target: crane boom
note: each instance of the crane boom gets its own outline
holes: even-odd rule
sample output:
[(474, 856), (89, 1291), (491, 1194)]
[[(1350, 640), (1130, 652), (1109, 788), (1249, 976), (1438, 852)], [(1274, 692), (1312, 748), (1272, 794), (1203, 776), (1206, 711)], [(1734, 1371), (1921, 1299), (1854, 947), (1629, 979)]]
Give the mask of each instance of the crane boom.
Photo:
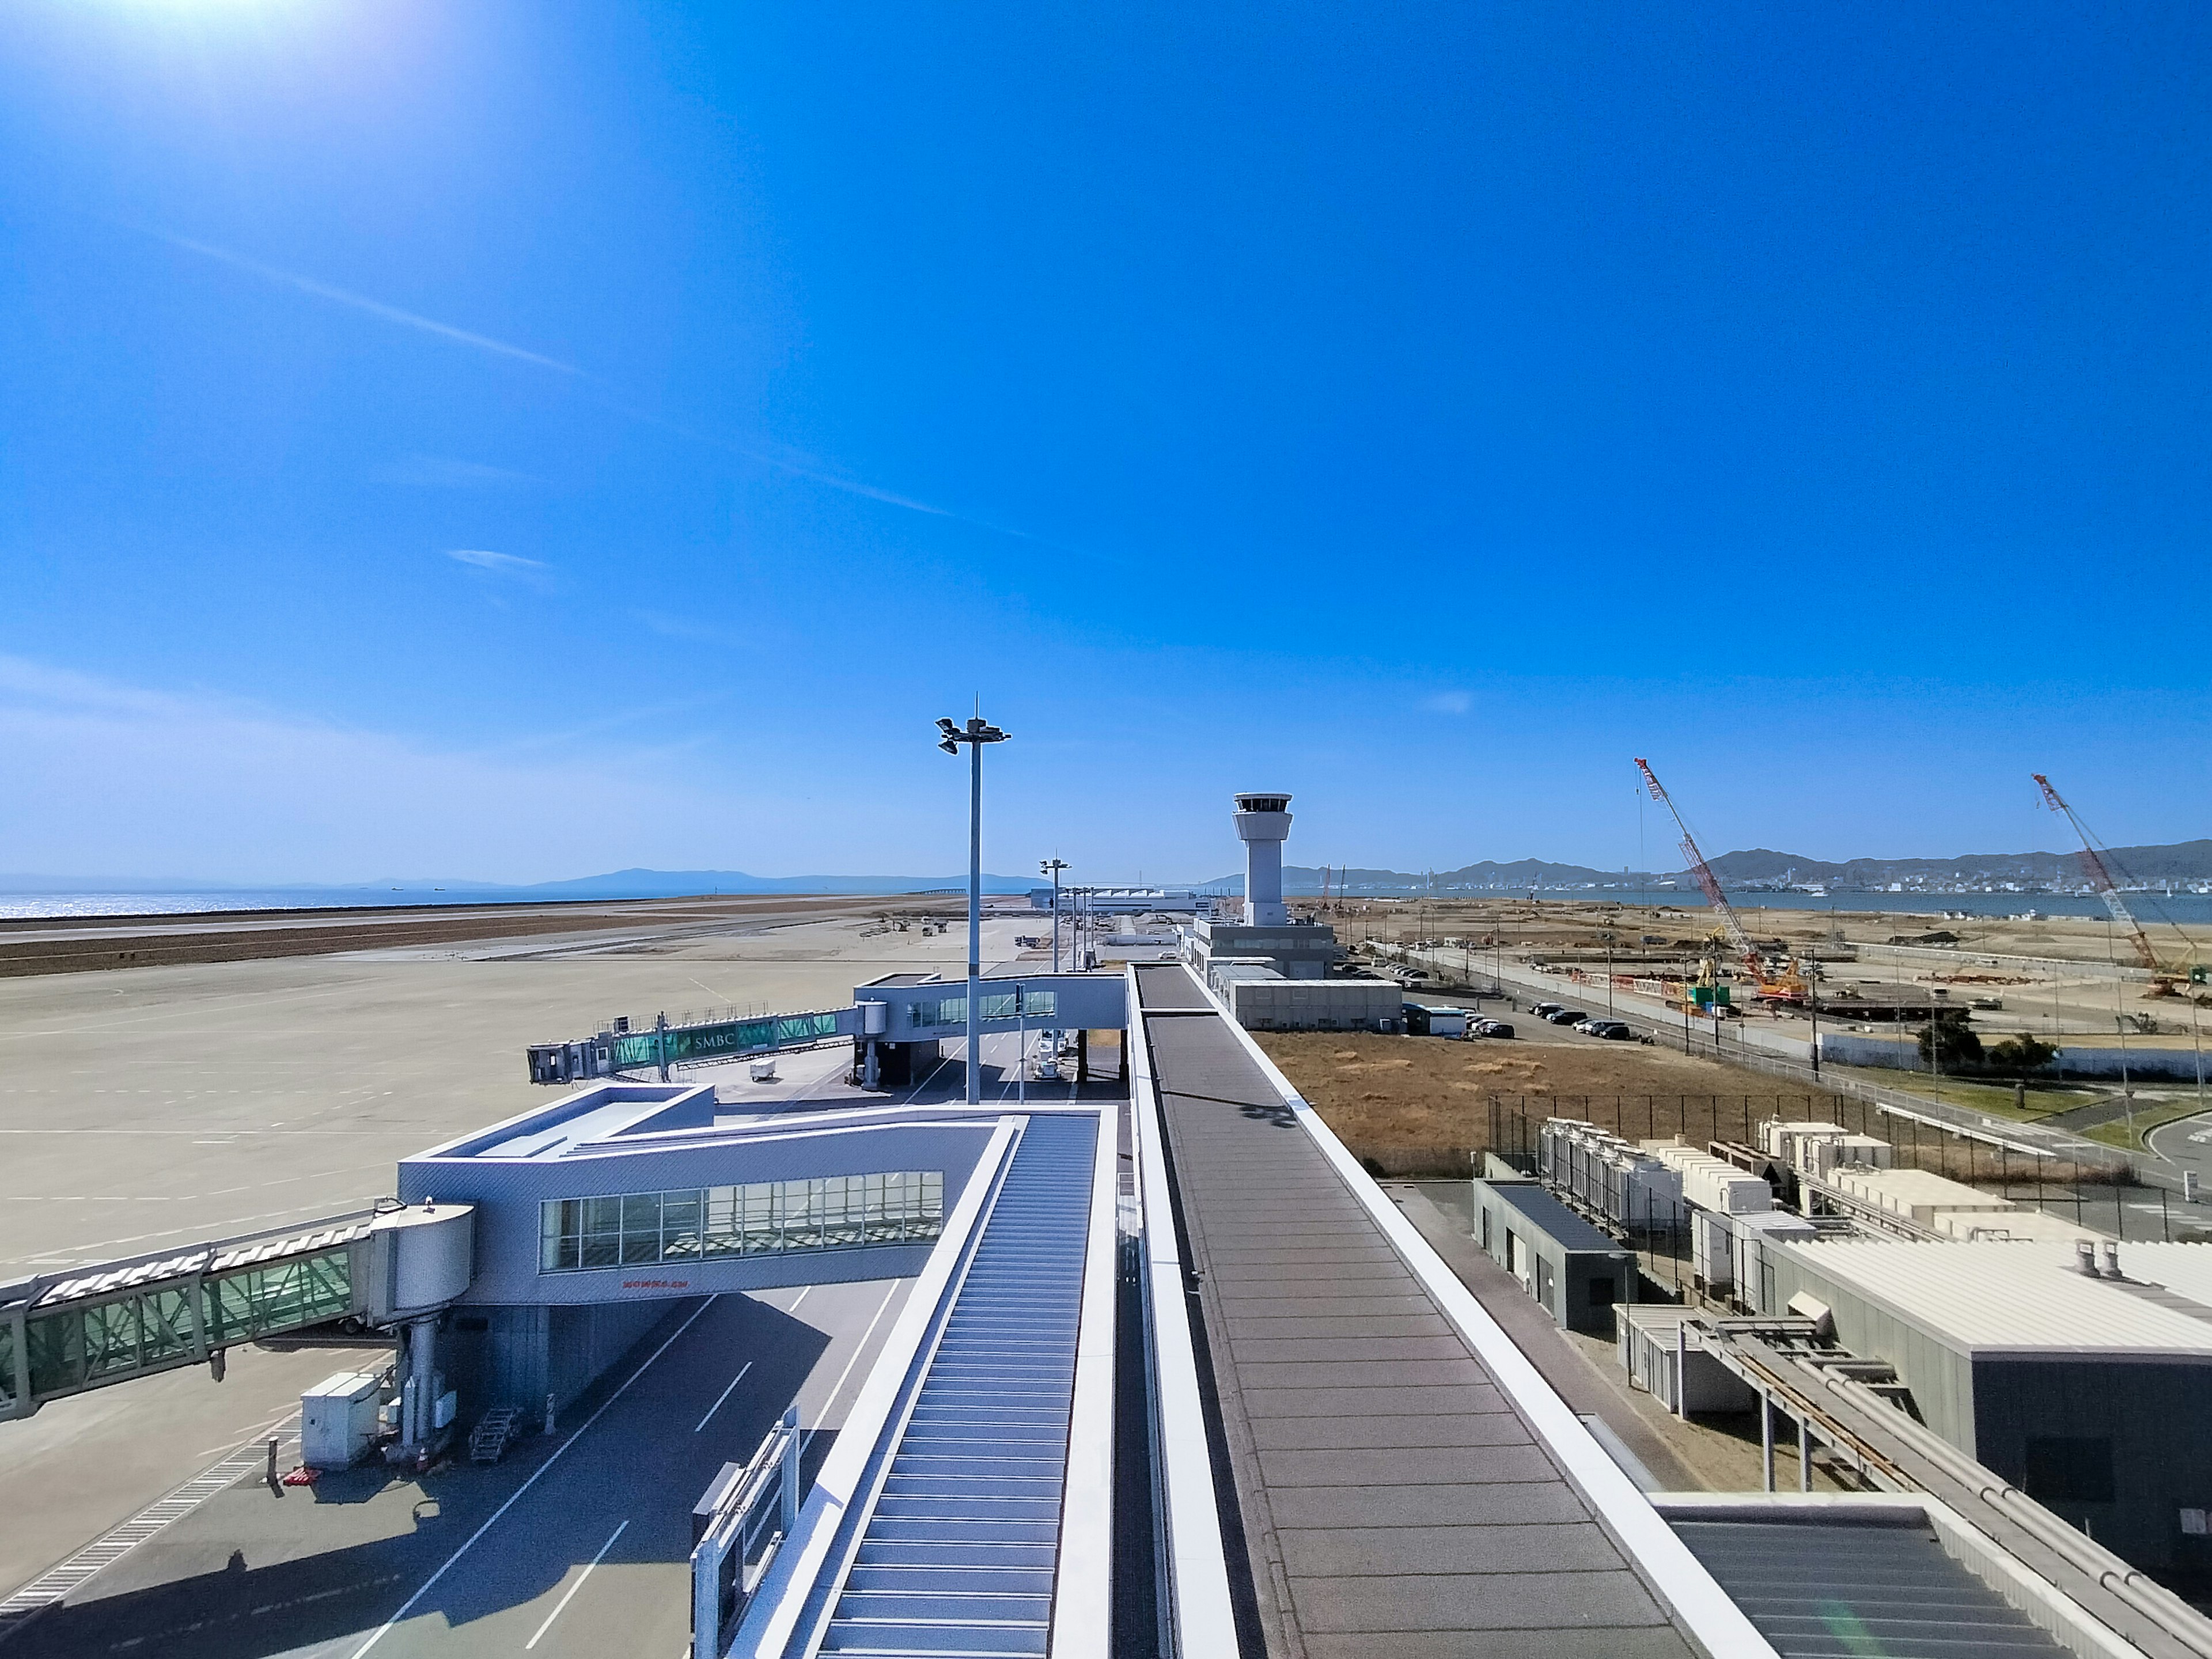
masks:
[(1692, 833), (1644, 758), (1635, 757), (1635, 763), (1651, 797), (1668, 809), (1682, 834), (1680, 848), (1709, 903), (1721, 919), (1731, 944), (1757, 979), (1765, 979), (1763, 959), (1737, 916), (1717, 877), (1695, 842)]
[(2155, 971), (2160, 966), (2156, 954), (2143, 928), (2124, 902), (2092, 834), (2045, 775), (2032, 775), (2050, 809), (2065, 817), (2082, 844), (2078, 856), (2087, 876), (2115, 921), (2126, 928), (2144, 966)]

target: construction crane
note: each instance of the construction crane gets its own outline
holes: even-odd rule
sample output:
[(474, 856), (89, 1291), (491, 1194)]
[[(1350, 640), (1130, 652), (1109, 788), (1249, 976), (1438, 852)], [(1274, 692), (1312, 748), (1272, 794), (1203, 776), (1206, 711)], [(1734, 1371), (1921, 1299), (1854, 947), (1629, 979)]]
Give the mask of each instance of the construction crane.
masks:
[(1721, 930), (1755, 987), (1758, 997), (1765, 1001), (1803, 1004), (1808, 994), (1808, 984), (1794, 967), (1779, 975), (1770, 973), (1765, 956), (1750, 939), (1684, 818), (1644, 758), (1636, 757), (1634, 762), (1652, 799), (1666, 807), (1682, 833), (1679, 847), (1708, 902), (1721, 920)]
[(2172, 994), (2176, 981), (2203, 981), (2203, 970), (2194, 963), (2194, 945), (2191, 943), (2191, 960), (2177, 967), (2161, 962), (2145, 930), (2123, 899), (2106, 859), (2106, 851), (2045, 775), (2032, 775), (2050, 809), (2065, 817), (2082, 844), (2078, 856), (2085, 873), (2116, 923), (2125, 929), (2141, 963), (2153, 976), (2154, 994)]

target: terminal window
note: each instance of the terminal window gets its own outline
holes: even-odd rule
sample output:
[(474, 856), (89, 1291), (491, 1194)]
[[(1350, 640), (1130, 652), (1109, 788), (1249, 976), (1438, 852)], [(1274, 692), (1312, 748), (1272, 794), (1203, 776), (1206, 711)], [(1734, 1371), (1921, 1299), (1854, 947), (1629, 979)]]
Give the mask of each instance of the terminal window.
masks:
[(902, 1171), (544, 1201), (541, 1206), (541, 1272), (562, 1272), (934, 1240), (943, 1231), (944, 1172)]
[[(1057, 992), (1026, 988), (1021, 991), (987, 994), (979, 999), (978, 1018), (982, 1021), (1014, 1019), (1024, 1017), (1047, 1020), (1056, 1017)], [(920, 1000), (910, 1004), (912, 1024), (917, 1027), (944, 1026), (965, 1026), (968, 1004), (964, 997)]]

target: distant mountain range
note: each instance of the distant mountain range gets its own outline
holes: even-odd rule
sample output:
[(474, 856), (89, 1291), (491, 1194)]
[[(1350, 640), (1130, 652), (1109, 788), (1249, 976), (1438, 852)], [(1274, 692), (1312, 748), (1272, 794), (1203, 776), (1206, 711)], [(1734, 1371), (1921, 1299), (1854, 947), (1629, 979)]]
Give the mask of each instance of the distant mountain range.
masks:
[[(1729, 852), (1711, 860), (1724, 885), (1747, 890), (1817, 884), (1841, 890), (1881, 890), (1893, 883), (1960, 886), (2015, 883), (2026, 890), (2080, 887), (2085, 879), (2078, 855), (2069, 853), (2035, 852), (1965, 854), (1952, 858), (1857, 859), (1836, 863), (1762, 848)], [(1529, 859), (1502, 863), (1489, 860), (1448, 871), (1412, 872), (1354, 867), (1329, 872), (1329, 890), (1381, 895), (1468, 890), (1505, 891), (1585, 887), (1648, 886), (1662, 883), (1694, 887), (1687, 871), (1633, 872)], [(2111, 849), (2107, 860), (2121, 883), (2192, 883), (2212, 880), (2212, 839)], [(1285, 866), (1285, 892), (1312, 896), (1322, 891), (1322, 872), (1319, 867)], [(1241, 874), (1203, 884), (1205, 890), (1241, 891)]]
[[(931, 877), (811, 875), (769, 878), (730, 870), (665, 871), (633, 868), (560, 881), (516, 885), (437, 878), (395, 878), (352, 884), (246, 884), (173, 878), (73, 878), (0, 874), (0, 893), (265, 893), (330, 896), (376, 893), (379, 902), (428, 902), (432, 893), (521, 900), (681, 896), (714, 893), (891, 895), (966, 890), (965, 872)], [(1763, 848), (1729, 852), (1712, 861), (1725, 885), (1745, 890), (1818, 884), (1838, 890), (1881, 890), (1898, 882), (1910, 889), (2017, 884), (2024, 890), (2081, 888), (2083, 874), (2075, 854), (2045, 852), (1966, 854), (1947, 859), (1857, 859), (1836, 863)], [(1445, 871), (1417, 873), (1358, 866), (1328, 872), (1329, 890), (1382, 896), (1431, 891), (1526, 891), (1534, 889), (1694, 887), (1686, 872), (1633, 872), (1528, 859), (1505, 862), (1486, 860)], [(2110, 862), (2121, 882), (2194, 884), (2212, 880), (2212, 838), (2175, 844), (2112, 848)], [(1323, 890), (1319, 867), (1290, 866), (1284, 872), (1285, 892), (1312, 896)], [(999, 895), (1025, 893), (1040, 884), (1036, 878), (985, 874), (984, 890)], [(1200, 891), (1241, 892), (1242, 875), (1235, 873), (1198, 884)]]

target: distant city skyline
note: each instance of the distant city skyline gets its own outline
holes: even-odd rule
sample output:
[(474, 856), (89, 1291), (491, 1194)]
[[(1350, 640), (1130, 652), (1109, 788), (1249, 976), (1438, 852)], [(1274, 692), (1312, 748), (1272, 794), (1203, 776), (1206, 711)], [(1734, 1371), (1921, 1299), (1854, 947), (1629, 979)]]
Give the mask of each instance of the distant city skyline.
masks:
[(2177, 844), (2212, 830), (2204, 679), (2212, 288), (2212, 14), (2178, 6), (1780, 13), (1751, 5), (1611, 13), (1141, 8), (1097, 14), (694, 7), (547, 13), (523, 3), (100, 8), (34, 0), (0, 15), (0, 870), (331, 884), (402, 869), (524, 884), (632, 866), (789, 872), (957, 870), (965, 860), (965, 779), (929, 728), (975, 704), (1014, 736), (987, 762), (986, 866), (1018, 872), (1055, 853), (1094, 882), (1231, 868), (1232, 790), (1292, 793), (1291, 860), (1419, 871), (1486, 854), (1650, 869), (1674, 847), (1629, 762), (1649, 755), (1709, 848), (1778, 847), (1822, 860), (2071, 845), (2028, 777), (2045, 771), (2113, 845)]

